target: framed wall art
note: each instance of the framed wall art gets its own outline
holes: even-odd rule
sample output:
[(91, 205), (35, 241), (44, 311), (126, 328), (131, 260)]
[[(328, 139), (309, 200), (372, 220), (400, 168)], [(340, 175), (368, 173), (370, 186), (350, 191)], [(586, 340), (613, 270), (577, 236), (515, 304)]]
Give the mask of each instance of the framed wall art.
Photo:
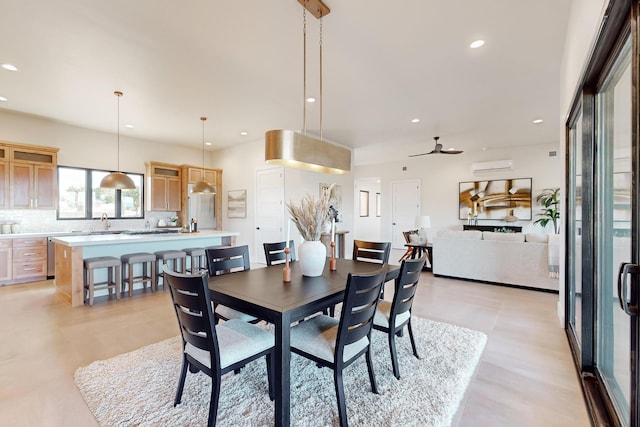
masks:
[(247, 190), (228, 190), (227, 210), (227, 214), (228, 218), (246, 218), (247, 214)]
[(532, 178), (520, 178), (518, 179), (507, 179), (463, 182), (459, 182), (459, 219), (464, 220), (471, 218), (476, 218), (480, 220), (499, 220), (511, 222), (521, 220), (528, 221), (532, 220)]

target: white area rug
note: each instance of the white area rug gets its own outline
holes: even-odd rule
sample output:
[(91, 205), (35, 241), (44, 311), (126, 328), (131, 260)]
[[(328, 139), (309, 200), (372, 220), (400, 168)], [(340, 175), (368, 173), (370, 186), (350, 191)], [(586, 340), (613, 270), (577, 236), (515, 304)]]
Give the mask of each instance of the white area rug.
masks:
[[(401, 377), (399, 381), (393, 376), (386, 334), (373, 331), (374, 366), (380, 395), (371, 393), (364, 356), (345, 370), (344, 377), (349, 423), (353, 426), (449, 426), (474, 373), (487, 339), (483, 333), (456, 326), (414, 317), (413, 321), (420, 361), (412, 355), (408, 333), (396, 339)], [(205, 426), (208, 413), (211, 381), (204, 373), (188, 374), (181, 404), (174, 408), (173, 403), (181, 365), (181, 346), (179, 336), (106, 360), (94, 362), (75, 371), (75, 381), (88, 406), (101, 426)], [(218, 426), (273, 426), (274, 406), (268, 397), (266, 365), (262, 359), (246, 366), (239, 375), (228, 374), (223, 378), (218, 415)], [(338, 426), (338, 419), (332, 371), (314, 364), (296, 355), (291, 356), (291, 425), (296, 426)]]

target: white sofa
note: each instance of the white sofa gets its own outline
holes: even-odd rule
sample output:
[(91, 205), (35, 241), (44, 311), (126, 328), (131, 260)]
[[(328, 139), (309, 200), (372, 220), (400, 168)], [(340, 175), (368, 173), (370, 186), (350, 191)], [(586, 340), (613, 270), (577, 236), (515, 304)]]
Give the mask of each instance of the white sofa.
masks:
[(549, 270), (548, 242), (547, 235), (537, 234), (485, 232), (474, 231), (442, 230), (435, 238), (433, 244), (433, 275), (452, 277), (552, 291), (558, 291), (559, 279), (550, 277)]

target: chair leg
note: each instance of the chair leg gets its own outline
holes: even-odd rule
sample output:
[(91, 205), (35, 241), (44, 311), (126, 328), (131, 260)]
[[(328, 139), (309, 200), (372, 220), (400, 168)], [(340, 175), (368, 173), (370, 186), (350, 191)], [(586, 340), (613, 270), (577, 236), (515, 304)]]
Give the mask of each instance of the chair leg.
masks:
[(377, 383), (375, 378), (375, 374), (373, 368), (372, 358), (371, 351), (371, 346), (370, 344), (365, 356), (371, 385), (373, 393), (378, 394)]
[(388, 335), (388, 339), (392, 364), (393, 371), (394, 375), (397, 379), (400, 379), (399, 367), (398, 364), (396, 348), (395, 341), (395, 334), (390, 330)]
[(414, 356), (419, 359), (420, 359), (420, 357), (417, 351), (416, 343), (415, 342), (414, 335), (412, 329), (411, 320), (409, 319), (408, 325), (408, 329), (411, 343)]
[(181, 403), (181, 399), (183, 391), (188, 365), (190, 365), (186, 359), (186, 355), (183, 355), (183, 359), (181, 372), (178, 387), (175, 398), (174, 403), (174, 407), (179, 404)]
[(342, 370), (336, 367), (334, 370), (334, 382), (338, 408), (340, 425), (342, 427), (348, 426), (346, 408), (344, 389), (342, 374)]
[(212, 389), (211, 393), (209, 414), (208, 421), (208, 426), (212, 427), (216, 425), (217, 412), (220, 392), (221, 379), (219, 375), (216, 375), (215, 378), (212, 378)]
[(275, 393), (274, 380), (275, 374), (274, 370), (275, 366), (275, 351), (271, 351), (266, 357), (266, 361), (268, 378), (268, 382), (269, 396), (272, 402), (275, 398)]

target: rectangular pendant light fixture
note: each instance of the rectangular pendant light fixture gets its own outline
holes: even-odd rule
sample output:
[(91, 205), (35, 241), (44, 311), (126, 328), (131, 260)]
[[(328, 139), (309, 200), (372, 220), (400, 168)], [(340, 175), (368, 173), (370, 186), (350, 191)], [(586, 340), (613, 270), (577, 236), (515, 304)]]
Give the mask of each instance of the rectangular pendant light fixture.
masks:
[(351, 151), (346, 148), (301, 134), (292, 130), (270, 130), (265, 133), (265, 161), (269, 163), (324, 173), (341, 174), (349, 173), (351, 166)]
[[(321, 0), (297, 0), (305, 8), (303, 36), (304, 44), (303, 104), (305, 108), (303, 113), (304, 121), (302, 133), (291, 130), (270, 130), (265, 133), (265, 161), (270, 164), (274, 164), (323, 173), (341, 174), (349, 173), (351, 168), (351, 150), (322, 140), (322, 18), (331, 11)], [(307, 11), (321, 21), (320, 28), (320, 140), (306, 135), (306, 15)]]

